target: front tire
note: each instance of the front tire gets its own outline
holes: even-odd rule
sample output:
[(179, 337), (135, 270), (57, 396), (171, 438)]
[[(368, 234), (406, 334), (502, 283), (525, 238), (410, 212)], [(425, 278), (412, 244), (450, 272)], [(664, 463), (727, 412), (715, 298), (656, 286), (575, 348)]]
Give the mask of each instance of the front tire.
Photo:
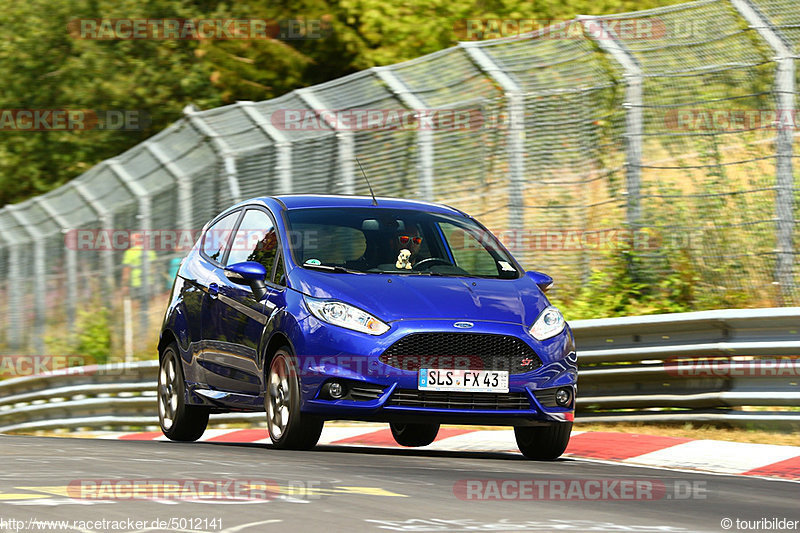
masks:
[(158, 379), (158, 409), (160, 425), (163, 433), (171, 440), (176, 441), (188, 442), (195, 441), (202, 436), (208, 424), (209, 412), (206, 407), (189, 405), (185, 401), (185, 382), (177, 345), (173, 342), (163, 351), (160, 363)]
[(408, 424), (390, 423), (390, 427), (393, 437), (397, 444), (408, 447), (417, 447), (429, 445), (434, 441), (438, 433), (440, 426), (439, 424)]
[(515, 427), (514, 431), (518, 447), (525, 457), (535, 460), (550, 461), (554, 460), (561, 456), (567, 447), (573, 424), (572, 422), (566, 422), (537, 427)]
[(268, 430), (273, 445), (279, 449), (307, 450), (313, 448), (318, 442), (324, 423), (322, 419), (311, 415), (300, 413), (300, 386), (295, 358), (290, 353), (289, 348), (284, 346), (278, 349), (272, 358), (267, 376), (267, 390), (265, 396), (265, 409), (267, 414)]

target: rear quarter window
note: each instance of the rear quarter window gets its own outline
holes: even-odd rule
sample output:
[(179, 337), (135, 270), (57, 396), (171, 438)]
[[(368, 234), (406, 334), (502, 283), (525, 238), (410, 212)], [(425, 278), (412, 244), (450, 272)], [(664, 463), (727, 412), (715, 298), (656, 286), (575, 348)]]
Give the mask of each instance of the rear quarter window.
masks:
[(241, 212), (238, 210), (227, 215), (219, 220), (207, 230), (203, 237), (202, 250), (205, 256), (219, 263), (222, 263), (228, 244), (233, 239), (233, 229)]

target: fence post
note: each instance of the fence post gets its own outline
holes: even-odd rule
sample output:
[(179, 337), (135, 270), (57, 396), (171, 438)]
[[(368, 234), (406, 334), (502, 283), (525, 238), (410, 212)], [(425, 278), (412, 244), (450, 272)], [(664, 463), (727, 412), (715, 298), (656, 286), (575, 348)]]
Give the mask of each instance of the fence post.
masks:
[(580, 15), (578, 19), (583, 25), (586, 34), (593, 36), (594, 32), (586, 31), (586, 24), (590, 22), (599, 23), (602, 29), (602, 35), (594, 41), (623, 67), (626, 87), (626, 100), (623, 105), (626, 110), (626, 131), (624, 135), (626, 142), (626, 180), (627, 202), (626, 216), (627, 224), (631, 230), (636, 231), (641, 222), (641, 178), (643, 131), (643, 75), (642, 70), (636, 59), (620, 40), (617, 34), (602, 17)]
[(5, 285), (7, 297), (6, 301), (7, 317), (7, 341), (9, 350), (19, 351), (22, 347), (21, 333), (23, 329), (22, 308), (22, 299), (24, 295), (22, 291), (18, 289), (21, 285), (20, 253), (19, 249), (23, 242), (11, 237), (11, 232), (4, 231), (0, 233), (0, 238), (6, 240), (8, 253), (7, 259), (8, 268)]
[[(12, 309), (11, 306), (12, 303), (10, 299), (11, 295), (11, 291), (8, 290), (8, 287), (13, 287), (10, 278), (9, 280), (10, 269), (6, 268), (4, 272), (5, 276), (0, 278), (0, 282), (6, 289), (5, 296), (0, 303), (0, 306), (4, 305), (6, 307), (1, 311), (3, 316), (5, 316), (7, 321), (10, 321)], [(0, 249), (6, 252), (5, 261), (6, 259), (5, 266), (9, 266), (11, 247), (8, 240), (4, 235), (4, 231), (0, 229), (0, 244)], [(0, 264), (0, 273), (4, 270), (4, 265)], [(7, 345), (9, 342), (8, 331), (6, 332)], [(8, 328), (10, 322), (6, 322), (6, 327)], [(0, 228), (2, 227), (0, 223)]]
[[(69, 183), (78, 195), (83, 199), (96, 214), (102, 227), (101, 229), (109, 230), (113, 230), (113, 215), (108, 209), (91, 194), (88, 187), (81, 181), (75, 180)], [(110, 247), (101, 251), (101, 258), (104, 281), (104, 288), (108, 302), (115, 289), (114, 266), (114, 250)]]
[[(66, 303), (68, 327), (70, 332), (74, 332), (76, 323), (76, 305), (78, 296), (77, 291), (77, 259), (75, 247), (70, 247), (65, 244), (65, 258), (67, 299)], [(69, 222), (53, 208), (43, 196), (33, 197), (33, 199), (47, 214), (51, 218), (61, 227), (63, 237), (69, 229)]]
[(750, 0), (731, 0), (732, 4), (753, 29), (764, 39), (776, 54), (775, 92), (777, 100), (776, 173), (776, 249), (777, 253), (774, 280), (780, 287), (784, 305), (793, 301), (793, 291), (794, 287), (793, 268), (794, 188), (792, 163), (795, 113), (795, 58), (793, 52), (779, 32)]
[(329, 127), (334, 130), (338, 140), (339, 167), (343, 182), (342, 191), (345, 194), (355, 194), (354, 168), (354, 136), (352, 131), (344, 130), (340, 130), (334, 120), (332, 120), (329, 113), (319, 113), (325, 109), (324, 105), (313, 92), (312, 88), (304, 88), (295, 91), (299, 98), (321, 118), (322, 118)]
[(280, 188), (279, 193), (287, 194), (292, 192), (292, 147), (291, 143), (283, 132), (278, 129), (257, 110), (253, 102), (239, 102), (239, 105), (243, 111), (258, 128), (273, 141), (277, 154), (277, 158), (275, 170), (279, 177)]
[[(9, 347), (17, 350), (22, 348), (22, 338), (21, 334), (24, 325), (24, 321), (22, 307), (22, 292), (15, 290), (9, 290), (9, 296), (8, 301), (9, 307), (8, 330)], [(9, 282), (8, 288), (21, 286), (20, 257), (20, 244), (18, 242), (9, 248), (9, 272), (8, 276)]]
[(140, 222), (140, 228), (143, 234), (143, 242), (141, 260), (141, 287), (139, 316), (143, 335), (147, 330), (148, 322), (151, 272), (155, 265), (151, 265), (149, 256), (152, 249), (151, 242), (152, 217), (150, 195), (142, 185), (138, 183), (116, 159), (110, 159), (103, 163), (119, 178), (130, 193), (137, 197)]
[(217, 157), (221, 158), (224, 166), (225, 176), (229, 189), (233, 203), (239, 203), (242, 199), (238, 179), (238, 172), (236, 167), (236, 163), (232, 150), (222, 136), (212, 129), (202, 118), (198, 110), (192, 105), (187, 105), (183, 111), (189, 122), (199, 133), (210, 140)]
[(32, 275), (34, 280), (33, 289), (34, 312), (33, 347), (37, 354), (43, 354), (45, 349), (44, 343), (46, 310), (47, 306), (46, 297), (47, 288), (46, 283), (45, 249), (45, 237), (36, 226), (29, 221), (20, 211), (20, 204), (6, 205), (10, 215), (21, 225), (31, 238), (34, 255), (34, 267)]
[(176, 182), (178, 211), (177, 212), (177, 223), (182, 226), (181, 231), (192, 230), (192, 204), (191, 200), (192, 190), (192, 184), (191, 179), (188, 174), (184, 173), (180, 168), (162, 149), (156, 142), (149, 140), (143, 143), (144, 148), (149, 151), (165, 170), (173, 176)]
[(503, 71), (477, 42), (460, 42), (459, 46), (463, 48), (471, 60), (503, 89), (507, 102), (507, 109), (509, 117), (508, 143), (509, 147), (508, 156), (510, 179), (508, 192), (510, 213), (509, 214), (509, 227), (518, 231), (524, 229), (524, 193), (525, 171), (524, 159), (525, 123), (524, 93), (515, 80)]
[[(417, 133), (419, 154), (418, 165), (418, 172), (420, 179), (422, 200), (430, 201), (434, 200), (433, 174), (434, 166), (433, 131), (420, 128)], [(416, 111), (417, 113), (424, 112), (426, 106), (395, 74), (389, 67), (373, 67), (373, 70), (392, 92), (408, 109)]]

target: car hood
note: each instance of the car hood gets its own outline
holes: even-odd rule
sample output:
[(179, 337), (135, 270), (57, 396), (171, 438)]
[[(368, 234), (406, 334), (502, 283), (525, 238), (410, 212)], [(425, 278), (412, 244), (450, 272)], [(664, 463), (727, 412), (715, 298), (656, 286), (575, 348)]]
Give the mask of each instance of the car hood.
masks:
[(434, 276), (332, 273), (314, 271), (297, 267), (289, 273), (291, 287), (313, 297), (338, 299), (367, 311), (386, 322), (416, 319), (437, 319), (495, 321), (531, 325), (549, 303), (543, 293), (530, 278), (524, 276), (516, 280)]

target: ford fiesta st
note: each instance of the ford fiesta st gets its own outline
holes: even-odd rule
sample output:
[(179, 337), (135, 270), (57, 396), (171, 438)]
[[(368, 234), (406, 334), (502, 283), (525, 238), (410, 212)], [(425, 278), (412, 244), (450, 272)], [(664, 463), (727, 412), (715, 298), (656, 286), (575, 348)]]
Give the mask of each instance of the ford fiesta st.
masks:
[(270, 438), (276, 448), (309, 449), (316, 445), (326, 419), (388, 422), (398, 445), (423, 446), (433, 442), (441, 424), (513, 425), (519, 449), (531, 459), (553, 460), (563, 453), (569, 440), (574, 412), (577, 372), (573, 334), (558, 309), (550, 305), (544, 293), (552, 283), (550, 276), (534, 271), (525, 272), (499, 241), (474, 218), (456, 209), (431, 203), (387, 198), (343, 196), (288, 195), (253, 199), (229, 208), (208, 223), (177, 274), (159, 341), (158, 413), (163, 433), (172, 440), (193, 441), (203, 435), (210, 413), (265, 410)]

